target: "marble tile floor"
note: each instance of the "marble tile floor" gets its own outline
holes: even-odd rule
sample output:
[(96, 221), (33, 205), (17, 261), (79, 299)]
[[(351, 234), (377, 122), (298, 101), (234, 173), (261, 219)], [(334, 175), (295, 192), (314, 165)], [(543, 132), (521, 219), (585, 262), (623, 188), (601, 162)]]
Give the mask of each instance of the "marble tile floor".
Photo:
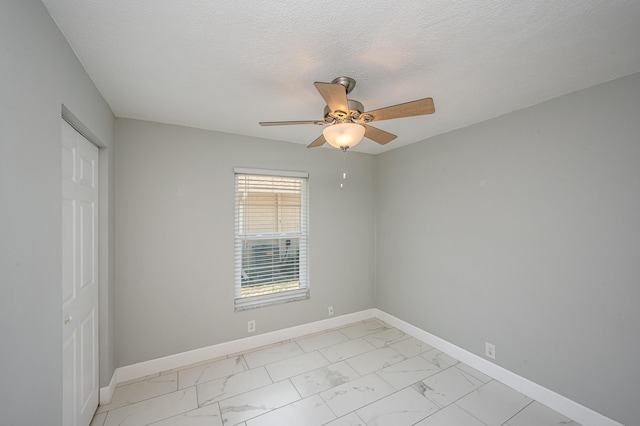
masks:
[(90, 426), (136, 425), (173, 426), (321, 426), (377, 426), (381, 425), (456, 426), (526, 426), (579, 425), (571, 420), (420, 341), (378, 320), (371, 320), (284, 342), (241, 354), (236, 354), (119, 385), (110, 403), (99, 407)]

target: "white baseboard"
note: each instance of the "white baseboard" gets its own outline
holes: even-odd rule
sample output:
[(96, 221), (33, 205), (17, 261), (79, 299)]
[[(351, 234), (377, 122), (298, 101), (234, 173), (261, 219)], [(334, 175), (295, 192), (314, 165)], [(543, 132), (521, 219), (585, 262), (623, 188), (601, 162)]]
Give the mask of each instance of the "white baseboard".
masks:
[(500, 382), (576, 421), (586, 426), (623, 426), (623, 425), (584, 406), (497, 365), (477, 355), (472, 353), (378, 309), (374, 309), (375, 317), (413, 337), (422, 341), (472, 367)]
[(117, 368), (113, 374), (111, 379), (108, 385), (104, 387), (99, 389), (99, 405), (104, 405), (110, 402), (116, 387), (118, 383), (117, 376)]
[[(347, 325), (356, 322), (374, 318), (377, 310), (370, 309), (288, 328), (206, 347), (117, 368), (114, 372), (110, 385), (100, 389), (100, 404), (106, 404), (110, 401), (116, 384), (133, 380), (217, 358), (223, 357), (232, 354), (249, 351), (260, 347)], [(115, 383), (112, 389), (111, 383)]]
[(584, 406), (497, 365), (481, 357), (378, 309), (374, 308), (288, 328), (193, 350), (122, 367), (116, 369), (108, 386), (100, 389), (100, 405), (109, 403), (117, 384), (133, 380), (217, 358), (248, 351), (264, 346), (347, 325), (355, 322), (376, 318), (438, 349), (500, 382), (586, 426), (623, 426), (623, 425)]

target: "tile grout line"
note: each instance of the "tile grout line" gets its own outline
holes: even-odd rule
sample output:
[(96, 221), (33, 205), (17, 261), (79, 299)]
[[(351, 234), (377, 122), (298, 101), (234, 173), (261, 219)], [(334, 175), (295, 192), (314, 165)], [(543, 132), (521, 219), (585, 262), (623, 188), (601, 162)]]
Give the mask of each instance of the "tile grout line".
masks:
[(536, 401), (532, 399), (532, 400), (521, 409), (502, 423), (502, 425), (503, 425), (507, 423), (519, 414)]
[[(480, 423), (485, 424), (487, 424), (484, 422), (475, 415), (463, 407), (456, 403), (456, 402), (465, 397), (461, 397), (451, 403), (454, 404), (460, 409), (463, 410), (463, 411), (479, 421)], [(498, 382), (494, 379), (493, 379), (488, 382), (473, 391), (478, 390), (478, 389), (487, 385), (493, 381), (494, 381)], [(474, 391), (470, 392), (464, 396), (466, 396), (472, 393)], [(501, 423), (504, 424), (504, 423), (505, 422)]]

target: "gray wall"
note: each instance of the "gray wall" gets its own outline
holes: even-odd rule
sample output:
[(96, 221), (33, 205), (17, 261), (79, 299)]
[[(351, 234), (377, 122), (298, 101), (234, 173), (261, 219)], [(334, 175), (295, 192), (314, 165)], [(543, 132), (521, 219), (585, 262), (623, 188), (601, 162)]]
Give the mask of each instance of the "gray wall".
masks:
[(485, 341), (496, 344), (497, 364), (625, 424), (637, 424), (640, 414), (637, 398), (640, 375), (640, 224), (640, 74), (636, 74), (413, 145), (377, 156), (377, 307), (476, 354), (483, 355)]
[[(374, 157), (366, 154), (348, 153), (349, 176), (345, 190), (338, 189), (342, 155), (338, 150), (319, 148), (311, 150), (302, 145), (127, 119), (116, 119), (116, 179), (117, 269), (116, 314), (117, 364), (121, 366), (240, 338), (247, 337), (247, 320), (256, 319), (258, 334), (327, 318), (327, 306), (333, 305), (337, 315), (373, 308), (374, 240)], [(234, 175), (233, 166), (310, 172), (310, 233), (309, 238), (311, 299), (234, 313)]]
[[(108, 216), (100, 231), (113, 238), (113, 209), (109, 213), (109, 201), (113, 200), (113, 180), (104, 182), (109, 169), (113, 170), (113, 116), (40, 1), (32, 0), (3, 0), (0, 6), (0, 279), (2, 290), (0, 301), (0, 377), (0, 425), (60, 425), (62, 421), (62, 399), (61, 214), (61, 168), (60, 151), (62, 105), (81, 123), (103, 147), (101, 162), (103, 167), (101, 201), (104, 208), (100, 213)], [(113, 249), (101, 244), (100, 260), (111, 266), (100, 274), (112, 287), (101, 288), (101, 292), (113, 294)], [(101, 372), (110, 379), (114, 368), (114, 356), (107, 340), (101, 344)], [(108, 330), (104, 339), (110, 339)]]

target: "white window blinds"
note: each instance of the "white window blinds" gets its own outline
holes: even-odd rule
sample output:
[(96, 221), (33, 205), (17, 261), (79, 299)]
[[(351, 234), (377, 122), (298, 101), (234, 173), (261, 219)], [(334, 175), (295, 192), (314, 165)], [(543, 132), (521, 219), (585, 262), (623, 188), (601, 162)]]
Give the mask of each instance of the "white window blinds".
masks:
[(304, 173), (235, 169), (235, 287), (236, 309), (255, 307), (278, 302), (308, 297), (307, 262), (307, 177)]

